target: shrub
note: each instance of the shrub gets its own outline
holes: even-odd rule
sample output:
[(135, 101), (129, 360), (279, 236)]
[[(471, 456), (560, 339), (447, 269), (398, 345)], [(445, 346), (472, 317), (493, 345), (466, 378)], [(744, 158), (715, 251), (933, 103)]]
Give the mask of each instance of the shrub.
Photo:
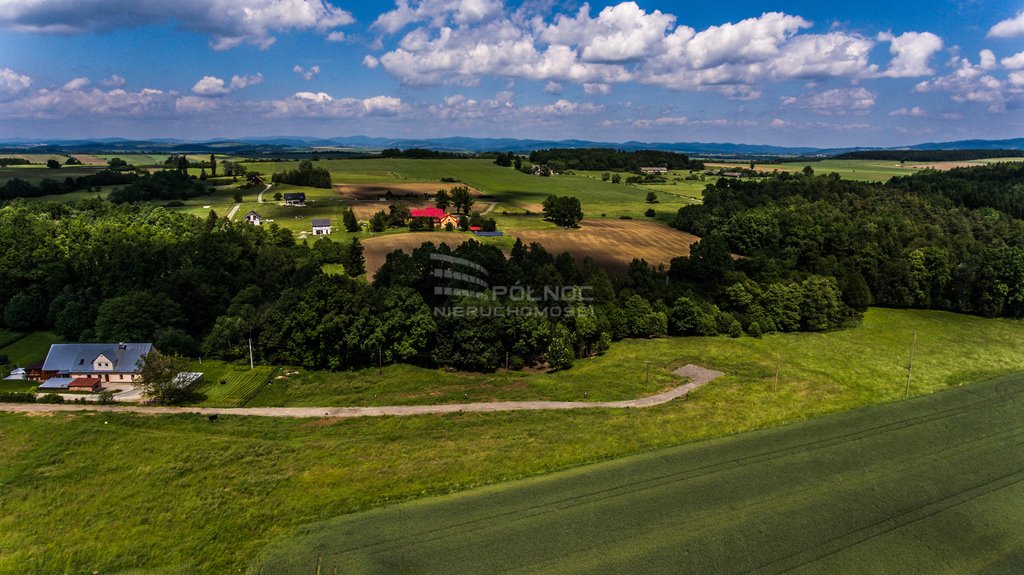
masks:
[(649, 218), (655, 217), (656, 215), (656, 211), (652, 208), (645, 210), (645, 216)]

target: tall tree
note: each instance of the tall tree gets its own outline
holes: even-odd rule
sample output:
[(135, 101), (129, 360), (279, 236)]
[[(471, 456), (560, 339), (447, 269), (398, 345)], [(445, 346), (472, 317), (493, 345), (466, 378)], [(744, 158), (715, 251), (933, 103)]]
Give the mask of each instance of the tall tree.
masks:
[(217, 163), (214, 152), (210, 154), (210, 159), (211, 173), (210, 171), (211, 176), (216, 176)]
[(347, 207), (343, 212), (342, 222), (347, 232), (353, 233), (361, 230), (357, 219), (351, 207)]
[(164, 355), (153, 349), (145, 358), (140, 359), (141, 381), (138, 385), (142, 390), (144, 396), (164, 404), (174, 403), (182, 399), (186, 392), (178, 377), (182, 372), (187, 371), (187, 363), (183, 358), (172, 355)]
[(344, 262), (346, 273), (352, 277), (358, 277), (366, 274), (364, 250), (358, 238), (352, 238), (348, 251), (346, 261)]
[(437, 193), (435, 197), (435, 206), (439, 209), (446, 211), (451, 204), (451, 199), (446, 189), (440, 189)]
[(457, 211), (465, 214), (469, 214), (471, 208), (475, 201), (472, 197), (469, 191), (469, 188), (465, 186), (458, 186), (451, 189), (451, 200)]

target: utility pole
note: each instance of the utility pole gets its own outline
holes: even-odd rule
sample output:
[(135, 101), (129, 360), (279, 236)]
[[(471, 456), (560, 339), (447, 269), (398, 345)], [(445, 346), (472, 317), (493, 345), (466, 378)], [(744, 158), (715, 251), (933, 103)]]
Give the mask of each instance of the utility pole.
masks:
[(250, 369), (253, 370), (254, 368), (253, 350), (252, 349), (251, 334), (248, 340), (249, 349), (250, 361)]
[(905, 392), (905, 399), (909, 398), (909, 392), (911, 380), (913, 363), (913, 358), (916, 346), (917, 334), (917, 330), (914, 333), (907, 369), (907, 376)]
[(382, 347), (378, 345), (379, 365), (379, 375), (382, 375)]
[(776, 372), (775, 373), (774, 387), (773, 391), (777, 392), (781, 367), (781, 361), (777, 360)]

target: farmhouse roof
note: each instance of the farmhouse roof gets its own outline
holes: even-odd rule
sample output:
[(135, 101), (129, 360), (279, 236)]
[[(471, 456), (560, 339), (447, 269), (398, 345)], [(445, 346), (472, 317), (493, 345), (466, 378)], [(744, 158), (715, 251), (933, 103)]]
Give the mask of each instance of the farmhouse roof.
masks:
[(43, 366), (43, 370), (61, 373), (93, 373), (93, 361), (101, 355), (111, 360), (112, 368), (108, 370), (99, 370), (105, 372), (139, 373), (138, 361), (150, 352), (152, 348), (152, 343), (106, 343), (80, 344), (52, 344)]
[(48, 390), (56, 389), (59, 390), (68, 388), (68, 387), (75, 378), (65, 377), (55, 377), (50, 379), (36, 387), (39, 389)]
[(285, 193), (283, 197), (285, 201), (301, 201), (305, 202), (306, 198), (305, 193), (301, 192), (297, 192), (295, 193)]
[(446, 214), (444, 210), (436, 207), (427, 207), (429, 208), (411, 209), (410, 212), (411, 217), (429, 217), (437, 219), (443, 218)]
[(469, 228), (470, 231), (478, 231), (482, 230), (482, 227), (480, 226), (473, 225), (469, 226)]
[(262, 219), (262, 215), (261, 217), (255, 210), (251, 210), (245, 217), (247, 220), (251, 216), (255, 217), (257, 219)]
[(316, 218), (318, 219), (312, 219), (312, 227), (331, 227), (331, 219), (322, 219)]

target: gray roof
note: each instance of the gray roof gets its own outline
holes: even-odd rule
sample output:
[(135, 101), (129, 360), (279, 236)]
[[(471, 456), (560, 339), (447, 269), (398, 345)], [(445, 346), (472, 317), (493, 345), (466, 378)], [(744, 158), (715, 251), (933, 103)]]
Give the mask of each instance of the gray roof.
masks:
[(293, 200), (298, 200), (305, 201), (306, 197), (304, 192), (298, 192), (296, 193), (285, 193), (283, 197), (286, 201)]
[(251, 210), (248, 214), (246, 214), (245, 218), (247, 218), (250, 216), (254, 216), (259, 219), (262, 219), (262, 215), (261, 217), (255, 210)]
[[(137, 373), (139, 359), (147, 355), (152, 348), (152, 343), (98, 343), (80, 344), (52, 344), (43, 366), (43, 370), (64, 373), (72, 372), (79, 373)], [(101, 354), (112, 361), (112, 368), (108, 370), (93, 371), (92, 362)]]
[(36, 387), (39, 389), (68, 389), (70, 383), (77, 378), (63, 377), (55, 377), (50, 379)]
[(330, 227), (331, 223), (331, 219), (312, 219), (312, 227)]

